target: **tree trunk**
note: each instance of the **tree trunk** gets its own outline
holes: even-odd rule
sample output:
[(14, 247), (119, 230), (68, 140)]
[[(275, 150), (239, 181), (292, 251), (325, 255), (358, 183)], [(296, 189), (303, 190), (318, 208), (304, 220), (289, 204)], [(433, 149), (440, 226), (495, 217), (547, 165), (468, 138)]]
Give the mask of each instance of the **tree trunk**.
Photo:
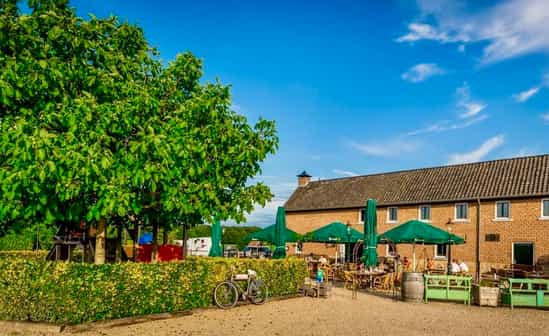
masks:
[(106, 257), (106, 223), (104, 219), (100, 219), (97, 225), (96, 237), (95, 252), (95, 264), (104, 264)]
[(164, 228), (163, 231), (163, 245), (167, 245), (168, 243), (168, 232), (166, 228)]
[(158, 260), (158, 223), (154, 222), (156, 223), (153, 223), (153, 245), (151, 257), (151, 261), (152, 263), (156, 263)]
[(182, 259), (185, 259), (187, 254), (187, 240), (188, 238), (187, 227), (186, 223), (183, 223), (182, 230)]
[(122, 231), (123, 229), (121, 223), (118, 223), (117, 230), (117, 239), (116, 254), (115, 261), (117, 262), (121, 262), (122, 256)]

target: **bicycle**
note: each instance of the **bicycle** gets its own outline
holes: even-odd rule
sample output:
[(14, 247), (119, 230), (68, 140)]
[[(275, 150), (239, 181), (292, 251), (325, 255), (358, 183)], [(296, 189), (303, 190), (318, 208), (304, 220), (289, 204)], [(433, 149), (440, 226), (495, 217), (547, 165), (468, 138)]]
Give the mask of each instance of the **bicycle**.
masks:
[[(268, 297), (268, 290), (264, 282), (257, 278), (257, 273), (252, 270), (248, 270), (246, 274), (234, 274), (234, 269), (232, 269), (230, 278), (217, 284), (214, 290), (214, 301), (217, 306), (222, 309), (229, 309), (235, 306), (240, 299), (244, 301), (248, 300), (254, 304), (259, 305), (265, 303)], [(246, 286), (245, 288), (238, 283), (246, 282)]]

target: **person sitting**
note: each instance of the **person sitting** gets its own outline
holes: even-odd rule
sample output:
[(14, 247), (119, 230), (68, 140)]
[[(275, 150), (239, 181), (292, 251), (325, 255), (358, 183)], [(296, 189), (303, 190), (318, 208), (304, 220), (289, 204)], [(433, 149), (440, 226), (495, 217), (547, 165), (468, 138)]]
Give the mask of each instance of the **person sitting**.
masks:
[(450, 269), (452, 274), (459, 274), (461, 271), (459, 264), (458, 264), (456, 259), (453, 259), (451, 264), (451, 268)]
[(434, 264), (432, 259), (428, 258), (427, 257), (426, 264), (426, 271), (428, 271), (428, 272), (433, 270), (434, 268)]
[(408, 271), (410, 267), (410, 263), (408, 257), (406, 256), (405, 255), (402, 261), (402, 263), (404, 271)]
[(458, 262), (460, 270), (460, 272), (465, 274), (469, 273), (469, 269), (467, 265), (464, 261), (460, 261), (462, 262)]

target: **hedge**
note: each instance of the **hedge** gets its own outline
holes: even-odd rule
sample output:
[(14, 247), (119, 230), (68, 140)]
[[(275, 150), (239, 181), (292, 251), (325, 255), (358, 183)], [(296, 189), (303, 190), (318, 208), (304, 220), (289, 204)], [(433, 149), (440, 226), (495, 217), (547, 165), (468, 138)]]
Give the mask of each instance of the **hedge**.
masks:
[(16, 251), (0, 251), (0, 260), (5, 259), (24, 259), (36, 261), (44, 261), (49, 251), (43, 250), (38, 250), (34, 251), (30, 250), (18, 250)]
[(291, 258), (280, 260), (235, 259), (213, 258), (189, 258), (185, 261), (153, 264), (137, 263), (130, 262), (126, 263), (99, 265), (76, 263), (60, 263), (37, 261), (19, 258), (0, 259), (0, 320), (24, 320), (74, 324), (109, 319), (158, 313), (183, 311), (212, 305), (214, 288), (217, 283), (227, 278), (230, 272), (230, 267), (235, 265), (237, 272), (244, 272), (248, 269), (254, 269), (266, 283), (271, 297), (295, 294), (307, 273), (306, 264), (302, 260)]

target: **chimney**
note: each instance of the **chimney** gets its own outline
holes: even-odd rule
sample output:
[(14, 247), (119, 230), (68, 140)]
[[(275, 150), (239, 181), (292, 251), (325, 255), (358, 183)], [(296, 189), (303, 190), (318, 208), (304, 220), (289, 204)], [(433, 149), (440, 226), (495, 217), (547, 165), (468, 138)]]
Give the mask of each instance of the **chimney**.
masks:
[(298, 187), (302, 187), (307, 185), (310, 181), (311, 179), (311, 175), (310, 175), (305, 171), (304, 170), (301, 174), (297, 175), (298, 179)]

